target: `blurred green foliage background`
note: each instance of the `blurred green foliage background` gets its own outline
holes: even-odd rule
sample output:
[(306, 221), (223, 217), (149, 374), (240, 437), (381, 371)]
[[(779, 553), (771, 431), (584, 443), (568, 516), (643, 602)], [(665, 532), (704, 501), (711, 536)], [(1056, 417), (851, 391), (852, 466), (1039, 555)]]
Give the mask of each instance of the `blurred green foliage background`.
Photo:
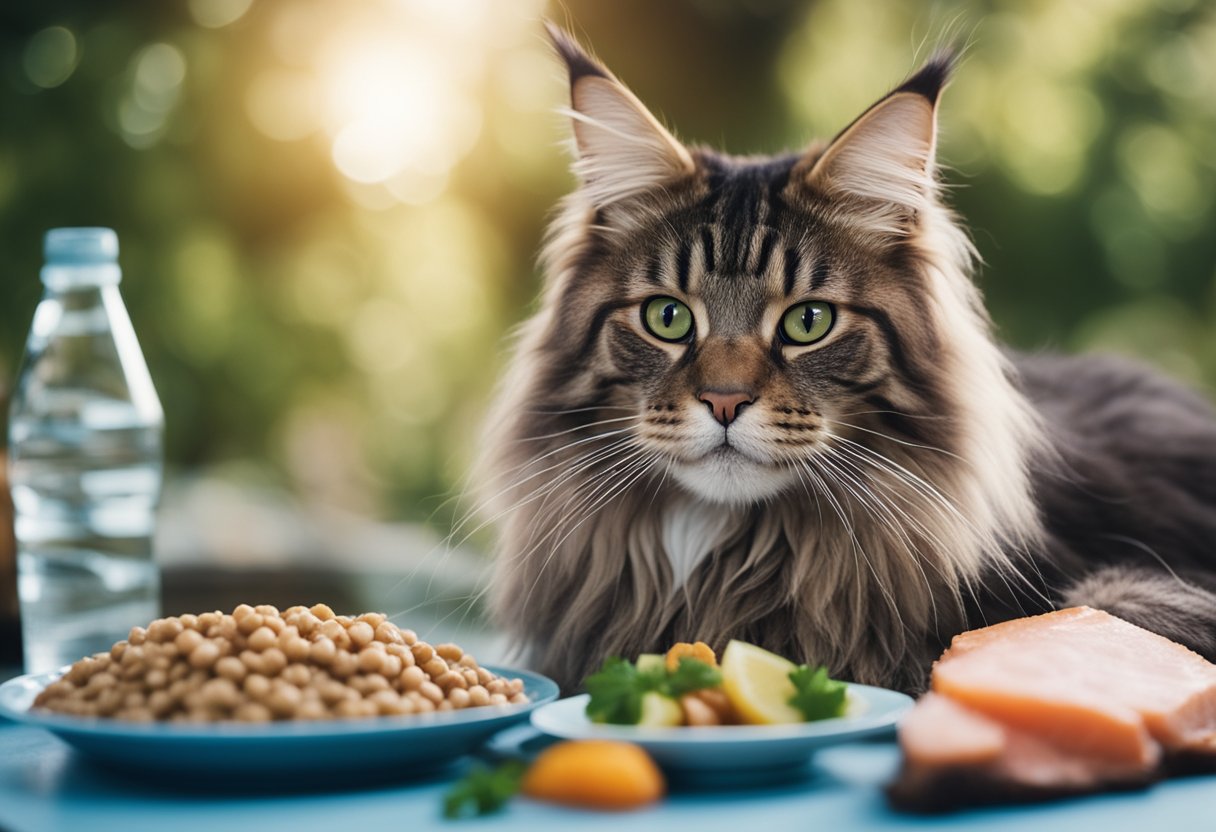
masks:
[(110, 225), (120, 234), (125, 297), (166, 409), (172, 470), (224, 472), (288, 489), (302, 500), (375, 517), (448, 523), (439, 500), (456, 490), (474, 451), (473, 437), (503, 360), (505, 334), (530, 310), (539, 283), (533, 262), (548, 211), (573, 183), (566, 170), (563, 80), (537, 22), (545, 14), (569, 26), (684, 138), (742, 153), (772, 152), (833, 133), (899, 80), (944, 37), (968, 41), (967, 58), (942, 107), (942, 153), (956, 205), (969, 222), (986, 262), (981, 281), (1002, 336), (1021, 348), (1110, 349), (1139, 355), (1210, 391), (1216, 379), (1216, 4), (1197, 0), (988, 0), (984, 2), (729, 0), (568, 0), (554, 7), (535, 0), (176, 0), (101, 2), (6, 3), (0, 20), (0, 389), (10, 387), (37, 297), (42, 233), (55, 225)]

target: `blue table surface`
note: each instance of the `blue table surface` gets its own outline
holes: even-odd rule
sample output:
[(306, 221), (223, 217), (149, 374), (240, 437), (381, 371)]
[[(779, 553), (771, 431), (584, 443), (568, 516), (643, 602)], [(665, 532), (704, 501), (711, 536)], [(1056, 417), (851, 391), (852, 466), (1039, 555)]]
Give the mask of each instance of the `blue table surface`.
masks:
[(778, 788), (674, 794), (652, 808), (623, 815), (576, 811), (519, 799), (498, 814), (473, 820), (445, 821), (440, 814), (441, 797), (451, 781), (452, 774), (427, 782), (311, 790), (298, 793), (218, 792), (198, 783), (187, 789), (175, 789), (107, 771), (88, 762), (56, 738), (38, 729), (0, 721), (0, 830), (7, 832), (52, 832), (66, 830), (141, 832), (240, 831), (340, 832), (489, 829), (510, 830), (627, 829), (631, 832), (690, 830), (749, 832), (777, 830), (885, 830), (912, 829), (1149, 832), (1216, 830), (1216, 775), (1168, 781), (1142, 792), (1102, 795), (1043, 805), (964, 812), (950, 816), (925, 818), (896, 814), (886, 807), (880, 789), (896, 770), (899, 754), (893, 742), (862, 742), (820, 751), (805, 779)]

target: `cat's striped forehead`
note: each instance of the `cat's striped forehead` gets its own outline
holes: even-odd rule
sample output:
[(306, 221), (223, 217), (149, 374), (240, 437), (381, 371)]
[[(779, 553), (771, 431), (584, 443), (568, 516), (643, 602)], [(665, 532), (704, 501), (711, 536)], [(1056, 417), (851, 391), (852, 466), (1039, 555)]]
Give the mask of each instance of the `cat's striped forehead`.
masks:
[(706, 151), (695, 154), (703, 178), (694, 198), (666, 213), (629, 245), (637, 252), (646, 251), (635, 273), (658, 291), (670, 291), (681, 296), (701, 298), (721, 329), (740, 330), (753, 326), (763, 308), (778, 299), (792, 301), (813, 295), (823, 288), (833, 270), (828, 227), (801, 206), (789, 202), (789, 176), (799, 160), (797, 154), (757, 161), (737, 161)]

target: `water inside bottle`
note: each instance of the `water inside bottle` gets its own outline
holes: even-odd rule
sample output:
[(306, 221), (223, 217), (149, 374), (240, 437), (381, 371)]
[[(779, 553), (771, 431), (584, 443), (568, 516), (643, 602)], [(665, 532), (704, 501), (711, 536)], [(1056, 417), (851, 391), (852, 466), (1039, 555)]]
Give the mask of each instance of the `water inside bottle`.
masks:
[[(44, 400), (38, 414), (15, 414), (9, 431), (21, 448), (10, 467), (18, 549), (18, 582), (27, 673), (49, 671), (111, 646), (137, 624), (144, 624), (159, 616), (159, 576), (151, 551), (156, 505), (161, 481), (160, 426), (149, 426), (129, 401), (100, 399), (96, 390), (43, 390)], [(56, 414), (75, 413), (70, 420)]]

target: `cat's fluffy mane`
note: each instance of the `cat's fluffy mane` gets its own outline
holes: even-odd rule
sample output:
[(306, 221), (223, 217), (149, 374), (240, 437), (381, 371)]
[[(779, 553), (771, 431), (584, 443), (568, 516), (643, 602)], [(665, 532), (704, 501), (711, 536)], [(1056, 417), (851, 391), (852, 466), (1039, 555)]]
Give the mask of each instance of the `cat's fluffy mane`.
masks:
[[(527, 649), (529, 661), (571, 689), (608, 654), (632, 656), (680, 640), (701, 639), (720, 646), (729, 638), (746, 638), (861, 682), (916, 688), (940, 641), (959, 629), (967, 596), (984, 574), (1019, 580), (1014, 561), (1042, 535), (1028, 468), (1047, 448), (1036, 414), (1018, 390), (1015, 375), (997, 345), (972, 276), (975, 258), (970, 240), (940, 198), (931, 138), (920, 169), (903, 166), (844, 183), (854, 195), (875, 200), (871, 214), (841, 208), (830, 219), (860, 235), (897, 234), (926, 290), (922, 303), (938, 341), (934, 377), (941, 387), (940, 429), (952, 435), (951, 451), (877, 437), (867, 438), (889, 462), (868, 468), (868, 486), (897, 509), (883, 518), (866, 505), (860, 484), (788, 488), (770, 499), (713, 505), (672, 481), (661, 463), (617, 469), (585, 452), (596, 447), (598, 429), (589, 423), (622, 416), (629, 399), (598, 397), (592, 375), (571, 364), (576, 342), (558, 331), (570, 322), (557, 311), (625, 220), (612, 207), (628, 189), (626, 169), (604, 171), (605, 154), (589, 162), (585, 146), (576, 170), (589, 179), (564, 200), (544, 248), (545, 285), (540, 310), (523, 325), (488, 424), (482, 475), (483, 505), (500, 530), (492, 603), (497, 620)], [(671, 528), (690, 514), (710, 512), (687, 577), (673, 567)], [(619, 84), (560, 33), (556, 41), (575, 82), (586, 73)], [(799, 169), (814, 169), (838, 143), (804, 153)], [(577, 110), (576, 130), (596, 127), (597, 113)], [(660, 201), (638, 198), (629, 210), (659, 212)], [(917, 221), (901, 224), (877, 206), (887, 206)], [(938, 64), (934, 103), (950, 64)], [(608, 125), (597, 141), (621, 132), (619, 125)], [(692, 150), (689, 165), (710, 152)], [(862, 148), (882, 155), (881, 141)]]

